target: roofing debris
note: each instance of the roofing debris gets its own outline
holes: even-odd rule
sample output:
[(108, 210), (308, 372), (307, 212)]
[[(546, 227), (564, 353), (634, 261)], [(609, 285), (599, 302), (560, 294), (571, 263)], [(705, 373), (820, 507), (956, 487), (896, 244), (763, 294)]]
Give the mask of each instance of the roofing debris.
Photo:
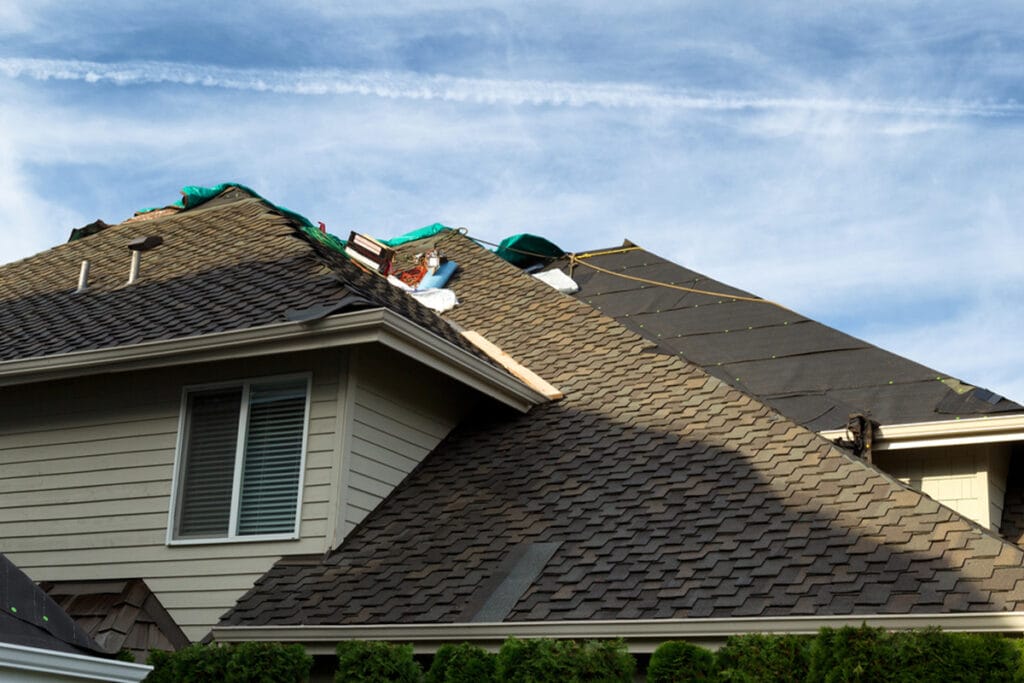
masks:
[(79, 228), (72, 230), (68, 240), (70, 242), (95, 234), (109, 227), (110, 226), (99, 218), (91, 223)]
[(555, 289), (557, 291), (568, 294), (572, 294), (579, 291), (579, 287), (577, 283), (560, 269), (554, 267), (553, 269), (533, 274), (534, 277)]

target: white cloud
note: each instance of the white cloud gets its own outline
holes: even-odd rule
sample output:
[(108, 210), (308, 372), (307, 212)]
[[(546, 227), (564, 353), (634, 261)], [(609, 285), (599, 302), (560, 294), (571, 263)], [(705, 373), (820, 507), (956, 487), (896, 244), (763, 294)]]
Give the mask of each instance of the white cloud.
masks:
[(0, 6), (0, 35), (12, 35), (29, 32), (35, 24), (32, 12), (33, 3), (21, 2), (14, 0), (5, 0)]
[(868, 327), (865, 334), (872, 342), (928, 366), (957, 377), (968, 383), (977, 383), (1012, 400), (1024, 403), (1024, 366), (1020, 361), (1021, 352), (1020, 341), (1024, 336), (1024, 319), (1020, 316), (1019, 303), (1002, 292), (989, 291), (974, 300), (960, 313), (943, 315), (938, 320), (910, 325), (900, 321), (877, 321)]
[(53, 237), (56, 232), (66, 232), (68, 227), (84, 224), (81, 215), (42, 196), (26, 177), (15, 148), (9, 141), (0, 138), (0, 227), (0, 264), (41, 251), (53, 245)]
[(167, 62), (108, 63), (28, 58), (0, 58), (0, 72), (11, 78), (23, 77), (39, 80), (67, 80), (120, 85), (174, 84), (235, 90), (303, 95), (360, 95), (394, 99), (429, 100), (484, 104), (663, 109), (673, 111), (741, 112), (755, 110), (940, 117), (996, 117), (1024, 115), (1024, 106), (1011, 102), (999, 103), (962, 100), (928, 101), (893, 101), (845, 97), (747, 94), (720, 91), (708, 92), (666, 89), (641, 83), (580, 82), (470, 78), (383, 71), (348, 71), (333, 69), (305, 69), (299, 70), (245, 69)]
[[(793, 97), (583, 81), (460, 78), (377, 71), (232, 69), (171, 63), (105, 64), (79, 61), (0, 59), (0, 181), (7, 193), (0, 198), (0, 263), (64, 240), (68, 229), (98, 217), (113, 222), (139, 208), (171, 201), (182, 184), (239, 181), (342, 234), (355, 227), (387, 237), (439, 219), (493, 240), (521, 231), (539, 232), (574, 250), (617, 244), (626, 237), (691, 267), (813, 315), (843, 314), (848, 331), (1011, 396), (1018, 380), (998, 374), (1012, 365), (1020, 330), (998, 323), (985, 302), (1010, 316), (1009, 293), (1024, 287), (1017, 256), (1024, 248), (1011, 218), (1024, 212), (1024, 194), (1014, 153), (1022, 139), (1021, 112), (1008, 105), (951, 100), (859, 102), (841, 82), (818, 87), (792, 80)], [(957, 366), (966, 349), (935, 343), (935, 337), (973, 328), (988, 336), (994, 363)], [(949, 302), (949, 310), (925, 310), (914, 320), (899, 320), (900, 312), (936, 300)], [(38, 225), (47, 219), (53, 230), (41, 242)], [(980, 280), (998, 283), (983, 295)], [(711, 43), (694, 50), (729, 50)], [(759, 60), (741, 51), (736, 59)]]

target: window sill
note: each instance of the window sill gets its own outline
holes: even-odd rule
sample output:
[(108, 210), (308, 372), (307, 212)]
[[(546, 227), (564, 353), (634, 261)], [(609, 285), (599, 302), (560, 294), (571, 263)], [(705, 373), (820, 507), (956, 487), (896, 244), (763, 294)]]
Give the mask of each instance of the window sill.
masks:
[(270, 535), (248, 536), (242, 536), (218, 538), (174, 539), (168, 540), (166, 544), (171, 546), (209, 545), (214, 544), (248, 543), (284, 541), (295, 541), (299, 540), (299, 534), (268, 534)]

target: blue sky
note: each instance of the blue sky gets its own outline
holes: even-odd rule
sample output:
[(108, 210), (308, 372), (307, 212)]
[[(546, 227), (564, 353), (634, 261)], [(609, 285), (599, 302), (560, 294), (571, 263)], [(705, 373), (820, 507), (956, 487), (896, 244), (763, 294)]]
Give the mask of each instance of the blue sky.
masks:
[(353, 228), (386, 238), (440, 220), (492, 241), (524, 230), (545, 235), (569, 251), (633, 242), (963, 379), (1024, 402), (1024, 328), (1020, 303), (1024, 288), (1024, 6), (1017, 4), (635, 2), (527, 3), (398, 2), (381, 5), (334, 2), (106, 2), (102, 8), (58, 2), (7, 0), (0, 5), (0, 262), (14, 261), (64, 241), (70, 229), (99, 218), (115, 223), (140, 208), (171, 203), (182, 185), (237, 181), (345, 236)]

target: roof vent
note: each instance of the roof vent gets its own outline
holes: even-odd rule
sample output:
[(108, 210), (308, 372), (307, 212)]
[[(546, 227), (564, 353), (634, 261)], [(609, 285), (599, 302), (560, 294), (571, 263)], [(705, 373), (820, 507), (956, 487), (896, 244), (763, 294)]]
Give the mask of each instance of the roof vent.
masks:
[(131, 285), (137, 281), (141, 262), (141, 253), (157, 247), (163, 244), (163, 238), (159, 236), (146, 236), (135, 239), (128, 243), (128, 247), (132, 252), (132, 257), (129, 276), (127, 284)]
[(90, 261), (86, 259), (81, 264), (78, 285), (75, 293), (82, 293), (88, 291), (88, 282), (90, 267)]

